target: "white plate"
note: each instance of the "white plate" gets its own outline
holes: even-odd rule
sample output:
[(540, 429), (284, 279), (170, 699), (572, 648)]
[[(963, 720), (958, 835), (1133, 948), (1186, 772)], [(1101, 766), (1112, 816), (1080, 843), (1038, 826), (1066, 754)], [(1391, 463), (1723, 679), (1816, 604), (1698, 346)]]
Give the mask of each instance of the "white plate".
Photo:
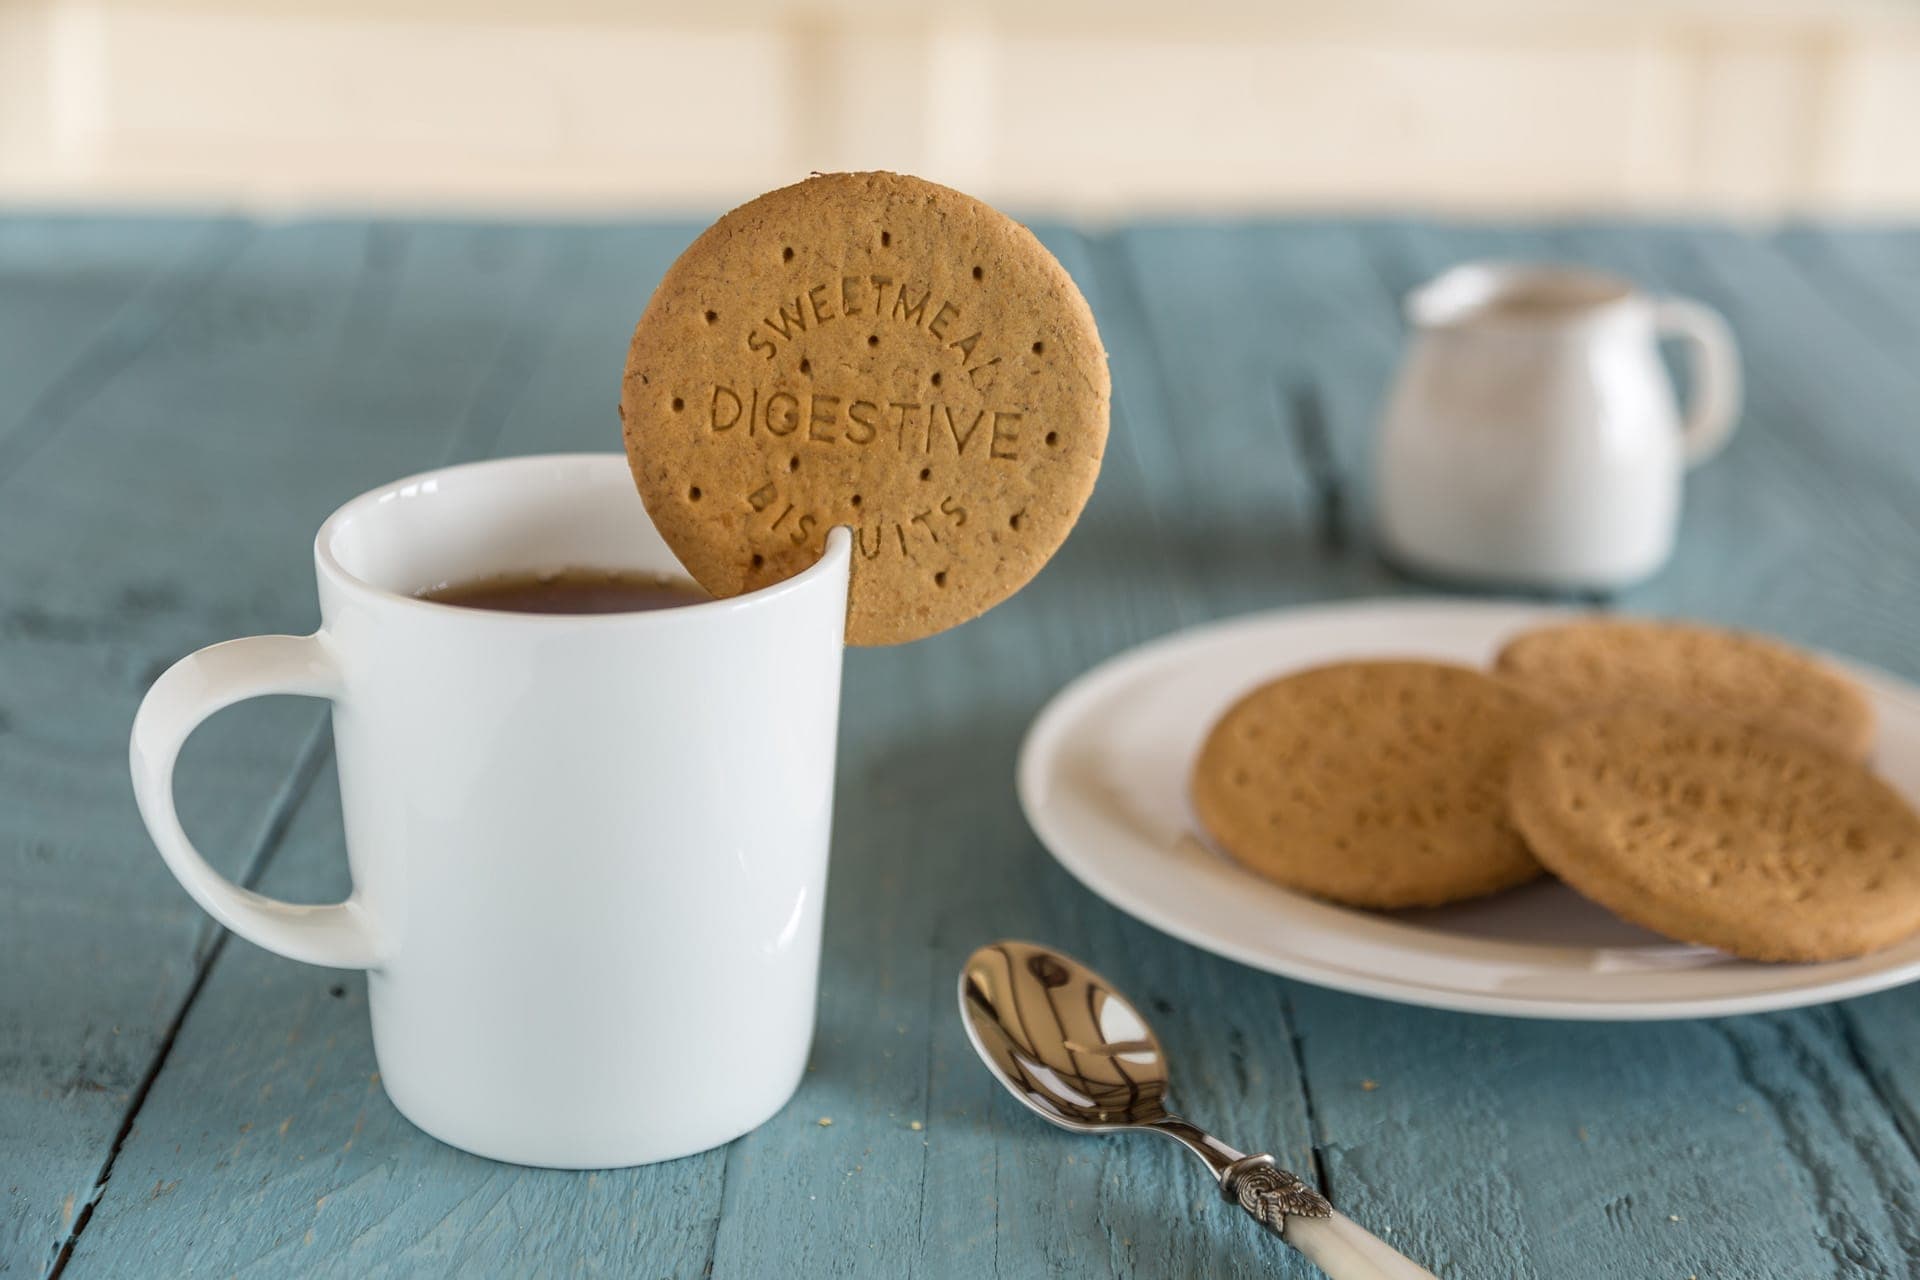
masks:
[[(1196, 834), (1184, 788), (1191, 760), (1211, 722), (1240, 694), (1263, 679), (1317, 662), (1363, 657), (1416, 656), (1484, 665), (1507, 635), (1563, 611), (1501, 604), (1382, 601), (1273, 612), (1190, 630), (1117, 657), (1076, 680), (1049, 703), (1027, 734), (1017, 771), (1020, 802), (1043, 844), (1084, 885), (1125, 912), (1177, 938), (1248, 965), (1325, 987), (1422, 1006), (1527, 1017), (1634, 1020), (1729, 1015), (1814, 1004), (1891, 987), (1920, 977), (1920, 937), (1860, 959), (1816, 965), (1762, 965), (1671, 942), (1632, 926), (1550, 880), (1446, 909), (1379, 914), (1326, 904), (1266, 882), (1211, 850)], [(1889, 675), (1847, 664), (1868, 690), (1881, 722), (1876, 767), (1910, 799), (1920, 797), (1920, 690)]]

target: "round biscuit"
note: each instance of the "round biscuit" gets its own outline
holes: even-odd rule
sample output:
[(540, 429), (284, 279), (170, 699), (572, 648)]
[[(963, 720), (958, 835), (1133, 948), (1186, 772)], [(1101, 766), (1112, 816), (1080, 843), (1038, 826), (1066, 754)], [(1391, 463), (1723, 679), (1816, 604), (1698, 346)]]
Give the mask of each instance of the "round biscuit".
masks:
[(1498, 653), (1493, 668), (1568, 715), (1586, 714), (1636, 702), (1731, 715), (1777, 731), (1793, 733), (1859, 760), (1870, 754), (1875, 731), (1871, 705), (1853, 682), (1808, 654), (1762, 636), (1694, 624), (1648, 620), (1595, 618), (1538, 628), (1513, 637)]
[(1380, 908), (1430, 906), (1495, 892), (1535, 878), (1541, 869), (1506, 819), (1505, 795), (1507, 763), (1519, 748), (1549, 725), (1553, 715), (1517, 688), (1465, 667), (1420, 661), (1340, 662), (1287, 675), (1254, 689), (1228, 709), (1209, 732), (1192, 770), (1190, 793), (1198, 818), (1220, 847), (1249, 869), (1291, 888), (1350, 905)]
[(1508, 796), (1513, 820), (1540, 861), (1573, 888), (1628, 920), (1678, 940), (1714, 947), (1750, 960), (1811, 962), (1846, 958), (1879, 949), (1920, 931), (1920, 818), (1899, 794), (1859, 763), (1806, 740), (1728, 716), (1635, 705), (1566, 722), (1536, 740), (1515, 762)]
[(889, 173), (835, 173), (768, 193), (725, 215), (690, 246), (663, 278), (632, 335), (621, 397), (625, 444), (637, 486), (656, 526), (694, 579), (715, 596), (731, 596), (785, 579), (816, 562), (830, 528), (849, 525), (855, 537), (846, 634), (855, 645), (915, 640), (960, 624), (1010, 596), (1034, 576), (1065, 539), (1093, 489), (1107, 439), (1110, 386), (1106, 358), (1089, 308), (1065, 270), (1027, 229), (970, 196), (919, 179)]

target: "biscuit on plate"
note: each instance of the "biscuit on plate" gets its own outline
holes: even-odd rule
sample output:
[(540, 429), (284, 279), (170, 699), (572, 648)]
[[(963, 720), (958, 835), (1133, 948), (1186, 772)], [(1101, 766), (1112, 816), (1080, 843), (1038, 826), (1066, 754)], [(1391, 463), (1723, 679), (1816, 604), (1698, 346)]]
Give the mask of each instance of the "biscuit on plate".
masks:
[(1540, 861), (1573, 888), (1624, 918), (1673, 938), (1760, 961), (1825, 961), (1855, 956), (1890, 945), (1920, 930), (1920, 818), (1901, 795), (1858, 762), (1797, 737), (1727, 716), (1638, 706), (1564, 722), (1523, 750), (1514, 766), (1509, 796), (1513, 820)]
[(1761, 636), (1692, 624), (1646, 620), (1594, 618), (1531, 629), (1509, 640), (1496, 657), (1493, 668), (1567, 714), (1577, 715), (1637, 702), (1733, 715), (1769, 729), (1795, 734), (1859, 760), (1871, 752), (1875, 729), (1871, 706), (1855, 683), (1810, 655)]
[(1346, 904), (1376, 908), (1430, 906), (1494, 892), (1531, 880), (1541, 869), (1506, 817), (1506, 772), (1513, 753), (1551, 724), (1554, 715), (1516, 687), (1469, 668), (1423, 661), (1364, 661), (1317, 667), (1272, 680), (1240, 698), (1213, 726), (1192, 769), (1191, 799), (1202, 824), (1224, 851), (1251, 870), (1288, 887)]

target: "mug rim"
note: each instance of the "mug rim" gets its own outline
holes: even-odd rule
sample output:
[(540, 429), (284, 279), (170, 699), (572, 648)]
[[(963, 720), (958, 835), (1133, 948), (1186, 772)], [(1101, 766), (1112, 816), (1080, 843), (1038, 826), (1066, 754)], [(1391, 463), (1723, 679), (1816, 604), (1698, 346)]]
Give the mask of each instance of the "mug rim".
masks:
[[(654, 627), (680, 625), (762, 605), (811, 587), (817, 580), (837, 574), (845, 578), (851, 562), (851, 532), (843, 525), (828, 530), (822, 553), (813, 564), (790, 577), (758, 589), (729, 597), (717, 597), (671, 608), (591, 614), (541, 614), (482, 609), (436, 601), (378, 585), (347, 569), (334, 552), (334, 541), (364, 510), (395, 499), (432, 481), (487, 471), (583, 463), (628, 466), (626, 455), (594, 450), (506, 456), (445, 465), (403, 476), (370, 489), (341, 504), (323, 522), (315, 536), (313, 548), (317, 572), (332, 585), (365, 601), (429, 611), (445, 617), (458, 616), (474, 625), (554, 627)], [(642, 501), (637, 489), (631, 496), (636, 503)]]

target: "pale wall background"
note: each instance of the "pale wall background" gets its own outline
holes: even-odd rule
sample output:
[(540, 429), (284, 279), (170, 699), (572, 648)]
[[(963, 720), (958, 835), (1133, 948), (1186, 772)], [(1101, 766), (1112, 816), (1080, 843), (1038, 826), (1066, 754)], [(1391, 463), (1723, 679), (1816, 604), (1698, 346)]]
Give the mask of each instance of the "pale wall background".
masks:
[(1340, 208), (1502, 213), (1604, 212), (1920, 214), (1920, 0), (1112, 0), (986, 0), (893, 4), (875, 0), (722, 0), (718, 3), (449, 0), (0, 0), (0, 199), (233, 205), (261, 209), (367, 205), (561, 211), (712, 209), (820, 168), (887, 167), (919, 172), (1023, 209), (1100, 216), (1147, 210)]

